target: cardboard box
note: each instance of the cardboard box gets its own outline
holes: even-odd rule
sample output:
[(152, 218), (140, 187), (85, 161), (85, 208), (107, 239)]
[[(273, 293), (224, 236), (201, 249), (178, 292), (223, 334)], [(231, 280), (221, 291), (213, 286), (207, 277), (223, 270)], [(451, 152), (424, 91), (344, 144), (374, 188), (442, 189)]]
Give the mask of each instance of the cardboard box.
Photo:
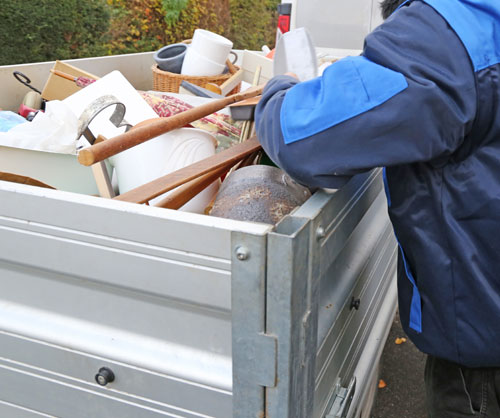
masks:
[[(77, 86), (75, 82), (56, 75), (51, 72), (42, 92), (42, 97), (47, 100), (62, 100), (79, 91), (81, 88)], [(94, 79), (98, 79), (100, 78), (90, 73), (86, 72), (71, 65), (57, 60), (53, 68), (54, 69), (77, 77), (81, 76)]]

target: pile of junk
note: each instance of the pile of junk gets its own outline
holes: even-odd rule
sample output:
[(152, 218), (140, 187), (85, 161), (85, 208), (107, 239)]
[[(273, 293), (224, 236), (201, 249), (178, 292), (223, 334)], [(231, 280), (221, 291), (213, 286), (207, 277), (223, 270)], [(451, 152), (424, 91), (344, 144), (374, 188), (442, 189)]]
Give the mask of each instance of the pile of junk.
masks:
[[(292, 31), (281, 37), (274, 51), (259, 52), (233, 50), (233, 43), (225, 37), (203, 29), (196, 29), (190, 40), (165, 46), (152, 55), (154, 60), (147, 70), (152, 72), (152, 89), (136, 90), (120, 71), (114, 70), (100, 77), (64, 62), (56, 61), (48, 73), (44, 88), (40, 91), (31, 84), (30, 75), (15, 70), (14, 77), (29, 88), (17, 112), (0, 109), (0, 180), (10, 181), (123, 201), (234, 219), (274, 224), (308, 199), (310, 190), (298, 184), (272, 163), (262, 150), (255, 134), (253, 115), (266, 81), (274, 75), (292, 71), (303, 81), (318, 75), (318, 61), (307, 33), (304, 29)], [(244, 81), (245, 72), (251, 71), (251, 82)]]

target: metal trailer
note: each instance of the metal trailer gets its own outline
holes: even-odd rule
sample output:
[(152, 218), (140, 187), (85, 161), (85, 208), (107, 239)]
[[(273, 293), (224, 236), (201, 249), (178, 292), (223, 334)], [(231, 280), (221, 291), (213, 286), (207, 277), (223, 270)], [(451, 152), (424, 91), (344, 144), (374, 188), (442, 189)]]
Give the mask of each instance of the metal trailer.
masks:
[[(339, 191), (319, 191), (276, 226), (217, 218), (0, 181), (0, 418), (48, 417), (232, 417), (369, 417), (381, 352), (394, 315), (396, 303), (396, 246), (387, 212), (380, 169), (355, 177)], [(72, 61), (75, 66), (104, 73), (118, 68), (140, 90), (150, 87), (152, 53)], [(34, 84), (46, 77), (53, 63), (0, 67), (1, 108), (16, 108), (26, 90), (12, 78), (12, 71), (19, 70), (31, 76)], [(99, 373), (102, 386), (94, 380)]]

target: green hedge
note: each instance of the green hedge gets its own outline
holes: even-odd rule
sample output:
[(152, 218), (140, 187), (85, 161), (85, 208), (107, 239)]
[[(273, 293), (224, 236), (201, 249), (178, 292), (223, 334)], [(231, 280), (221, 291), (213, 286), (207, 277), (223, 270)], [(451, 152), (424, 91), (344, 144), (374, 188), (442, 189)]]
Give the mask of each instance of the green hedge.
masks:
[(276, 8), (281, 0), (59, 0), (33, 0), (20, 8), (20, 0), (1, 0), (0, 13), (0, 65), (46, 61), (156, 50), (167, 44), (188, 39), (196, 28), (201, 27), (223, 35), (233, 40), (235, 48), (258, 49), (265, 44), (272, 48), (274, 44), (277, 17)]
[(0, 65), (35, 62), (85, 57), (105, 54), (103, 34), (107, 32), (109, 25), (109, 16), (108, 7), (105, 0), (33, 0), (27, 3), (16, 0), (2, 0), (0, 11)]
[(282, 2), (279, 0), (230, 0), (231, 25), (228, 32), (228, 35), (234, 43), (235, 48), (259, 50), (264, 44), (273, 49), (275, 42), (277, 19), (277, 5)]

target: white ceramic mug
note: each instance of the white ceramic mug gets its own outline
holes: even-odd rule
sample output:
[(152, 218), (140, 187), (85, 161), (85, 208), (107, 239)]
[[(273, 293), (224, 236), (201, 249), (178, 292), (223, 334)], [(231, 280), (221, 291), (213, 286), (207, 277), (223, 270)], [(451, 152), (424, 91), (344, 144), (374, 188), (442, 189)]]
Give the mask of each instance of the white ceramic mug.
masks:
[(187, 51), (182, 65), (181, 74), (193, 76), (213, 76), (222, 74), (225, 68), (225, 64), (220, 64), (211, 60), (205, 56), (201, 54), (191, 46), (190, 46)]
[(233, 46), (233, 42), (222, 36), (212, 32), (202, 29), (195, 29), (191, 43), (191, 47), (195, 49), (198, 53), (215, 62), (224, 65)]

